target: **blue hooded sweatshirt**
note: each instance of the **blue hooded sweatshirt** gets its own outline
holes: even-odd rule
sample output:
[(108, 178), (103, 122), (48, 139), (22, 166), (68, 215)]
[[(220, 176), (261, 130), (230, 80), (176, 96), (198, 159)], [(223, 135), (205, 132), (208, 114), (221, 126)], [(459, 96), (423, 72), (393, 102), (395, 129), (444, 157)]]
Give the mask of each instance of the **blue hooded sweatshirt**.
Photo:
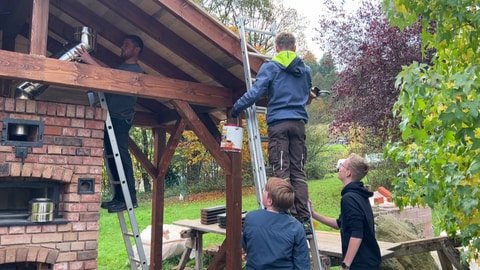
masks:
[(264, 95), (267, 94), (268, 103), (267, 106), (267, 114), (266, 118), (268, 126), (287, 120), (299, 120), (308, 121), (308, 115), (306, 109), (306, 105), (309, 99), (310, 89), (312, 85), (311, 78), (311, 69), (292, 51), (280, 51), (272, 60), (267, 62), (262, 65), (257, 75), (255, 84), (252, 86), (251, 90), (246, 92), (233, 106), (233, 111), (240, 112), (251, 106)]

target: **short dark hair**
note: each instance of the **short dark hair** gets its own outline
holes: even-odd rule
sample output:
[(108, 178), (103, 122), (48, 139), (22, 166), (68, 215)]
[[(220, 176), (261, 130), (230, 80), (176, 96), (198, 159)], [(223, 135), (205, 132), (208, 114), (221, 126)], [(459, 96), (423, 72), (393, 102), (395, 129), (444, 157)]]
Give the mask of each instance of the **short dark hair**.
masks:
[(140, 50), (139, 55), (143, 50), (144, 44), (142, 39), (139, 36), (135, 35), (128, 35), (124, 38), (127, 39), (131, 40), (134, 44), (136, 46), (140, 48)]
[(276, 46), (277, 46), (282, 50), (293, 50), (296, 42), (294, 35), (288, 32), (282, 32), (278, 34), (275, 41)]

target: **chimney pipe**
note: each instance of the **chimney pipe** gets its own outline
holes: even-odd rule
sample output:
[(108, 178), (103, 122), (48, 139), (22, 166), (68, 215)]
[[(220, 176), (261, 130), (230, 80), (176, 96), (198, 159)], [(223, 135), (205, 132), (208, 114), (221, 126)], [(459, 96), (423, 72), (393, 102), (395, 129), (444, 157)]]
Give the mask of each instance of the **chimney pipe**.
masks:
[[(66, 52), (57, 57), (60, 60), (69, 61), (73, 61), (77, 60), (78, 56), (75, 52), (77, 48), (83, 46), (90, 52), (94, 51), (96, 44), (96, 34), (94, 30), (88, 27), (84, 26), (75, 28), (74, 41), (79, 42), (74, 46)], [(39, 95), (43, 93), (46, 88), (48, 88), (48, 85), (26, 81), (19, 85), (16, 89), (15, 94), (15, 98), (22, 99), (27, 99), (32, 100)]]

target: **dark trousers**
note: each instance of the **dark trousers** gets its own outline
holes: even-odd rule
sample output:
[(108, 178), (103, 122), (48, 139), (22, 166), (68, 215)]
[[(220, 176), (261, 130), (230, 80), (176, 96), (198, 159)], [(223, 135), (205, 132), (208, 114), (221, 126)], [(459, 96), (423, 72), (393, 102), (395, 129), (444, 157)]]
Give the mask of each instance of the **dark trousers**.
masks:
[(310, 218), (310, 214), (308, 208), (308, 191), (307, 178), (304, 169), (304, 163), (306, 159), (306, 135), (304, 122), (299, 120), (287, 120), (268, 127), (268, 135), (269, 139), (268, 150), (268, 156), (269, 162), (273, 169), (274, 176), (290, 181), (295, 190), (295, 199), (294, 206), (291, 210), (292, 215), (301, 220)]
[[(128, 150), (129, 132), (133, 122), (123, 119), (111, 118), (117, 144), (125, 175), (125, 176), (132, 202), (133, 203), (137, 202), (135, 187), (135, 182), (132, 162), (130, 154)], [(116, 181), (120, 180), (114, 158), (108, 158), (108, 165), (112, 174), (113, 179), (112, 180)], [(104, 138), (105, 150), (107, 155), (111, 156), (113, 153), (111, 145), (108, 134), (108, 131), (105, 127)], [(115, 185), (114, 194), (114, 199), (122, 201), (124, 200), (124, 196), (122, 190), (121, 185)]]

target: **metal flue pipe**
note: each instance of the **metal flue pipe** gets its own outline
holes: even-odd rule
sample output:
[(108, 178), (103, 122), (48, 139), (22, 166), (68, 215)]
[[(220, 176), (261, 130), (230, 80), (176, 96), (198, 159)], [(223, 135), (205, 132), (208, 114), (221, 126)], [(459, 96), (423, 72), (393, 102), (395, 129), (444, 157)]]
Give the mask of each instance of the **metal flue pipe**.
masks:
[[(94, 51), (96, 44), (96, 34), (94, 30), (88, 27), (84, 26), (75, 28), (74, 39), (78, 43), (67, 51), (56, 58), (60, 60), (69, 61), (73, 61), (77, 60), (78, 56), (76, 53), (76, 49), (83, 47), (89, 52)], [(15, 94), (15, 98), (22, 99), (27, 99), (32, 100), (39, 95), (43, 93), (48, 86), (40, 83), (29, 82), (27, 81), (19, 85), (16, 89)]]

